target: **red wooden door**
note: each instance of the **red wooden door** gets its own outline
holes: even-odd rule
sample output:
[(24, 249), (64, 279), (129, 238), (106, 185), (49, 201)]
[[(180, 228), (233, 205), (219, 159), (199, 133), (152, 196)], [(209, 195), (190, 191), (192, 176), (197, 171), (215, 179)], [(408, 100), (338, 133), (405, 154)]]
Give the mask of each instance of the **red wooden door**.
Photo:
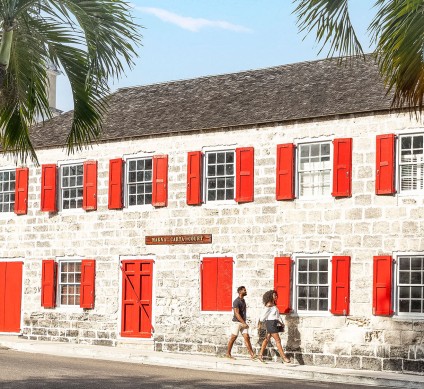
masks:
[(151, 338), (153, 330), (152, 321), (152, 290), (153, 268), (153, 260), (124, 260), (121, 267), (122, 273), (122, 301), (121, 324), (121, 336), (126, 337), (147, 338)]
[(20, 332), (21, 314), (22, 275), (23, 262), (0, 262), (0, 332)]

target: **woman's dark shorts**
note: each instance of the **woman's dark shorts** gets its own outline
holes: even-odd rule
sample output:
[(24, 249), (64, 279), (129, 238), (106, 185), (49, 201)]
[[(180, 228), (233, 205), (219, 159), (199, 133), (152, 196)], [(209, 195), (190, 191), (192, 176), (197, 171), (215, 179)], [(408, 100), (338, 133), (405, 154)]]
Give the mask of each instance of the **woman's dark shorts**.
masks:
[(279, 321), (277, 320), (266, 320), (265, 323), (266, 328), (267, 332), (271, 334), (280, 332), (278, 330), (278, 325)]

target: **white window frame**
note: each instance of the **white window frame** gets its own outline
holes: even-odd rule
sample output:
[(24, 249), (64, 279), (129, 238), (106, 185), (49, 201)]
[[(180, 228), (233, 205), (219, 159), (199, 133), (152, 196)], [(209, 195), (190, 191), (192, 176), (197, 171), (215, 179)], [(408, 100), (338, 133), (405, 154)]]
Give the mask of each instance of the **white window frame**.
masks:
[[(10, 172), (14, 172), (15, 174), (15, 187), (16, 189), (16, 168), (11, 168), (4, 167), (0, 168), (0, 173)], [(16, 201), (16, 197), (13, 202), (13, 208), (14, 209), (12, 209), (8, 211), (0, 211), (1, 216), (2, 215), (13, 214)], [(15, 188), (13, 191), (4, 192), (0, 192), (3, 196), (5, 193), (9, 193), (9, 195), (13, 194), (14, 197), (15, 193)], [(8, 202), (10, 208), (12, 204), (12, 202)], [(9, 179), (9, 185), (11, 181)]]
[(152, 162), (152, 171), (151, 169), (152, 175), (151, 179), (152, 193), (152, 201), (153, 199), (153, 169), (154, 171), (153, 164), (153, 155), (144, 155), (142, 156), (133, 156), (129, 157), (125, 160), (125, 164), (124, 168), (125, 172), (124, 177), (124, 193), (125, 199), (124, 201), (125, 207), (129, 208), (146, 207), (150, 207), (152, 206), (152, 202), (149, 204), (142, 204), (130, 205), (129, 202), (129, 164), (131, 161), (146, 160), (150, 159)]
[[(56, 297), (57, 295), (56, 302), (56, 308), (63, 310), (83, 312), (83, 308), (81, 308), (79, 304), (75, 305), (67, 305), (69, 304), (63, 305), (61, 302), (61, 291), (60, 289), (62, 284), (61, 281), (61, 264), (65, 262), (78, 262), (82, 263), (83, 257), (60, 257), (56, 258), (57, 266), (57, 276)], [(81, 296), (81, 288), (80, 290), (80, 298)], [(82, 266), (81, 271), (82, 273)]]
[[(293, 299), (293, 312), (299, 316), (332, 316), (330, 311), (331, 307), (331, 291), (332, 287), (331, 283), (332, 279), (332, 254), (328, 253), (311, 254), (297, 253), (292, 255), (293, 263), (292, 293)], [(325, 311), (318, 311), (298, 310), (298, 297), (297, 293), (298, 281), (298, 267), (299, 269), (298, 261), (301, 259), (315, 259), (313, 258), (322, 259), (327, 259), (328, 263), (328, 278), (327, 282), (328, 290), (328, 309)]]
[[(295, 162), (295, 186), (296, 198), (300, 200), (313, 200), (331, 198), (332, 189), (333, 181), (333, 166), (334, 150), (333, 139), (323, 138), (325, 139), (318, 139), (304, 140), (296, 143)], [(323, 144), (327, 142), (330, 146), (330, 151), (329, 155), (330, 159), (329, 161), (330, 167), (330, 178), (329, 193), (310, 196), (308, 195), (301, 196), (300, 191), (300, 149), (302, 146), (316, 144)]]
[[(220, 258), (231, 257), (233, 260), (232, 284), (232, 289), (233, 287), (232, 293), (237, 293), (234, 291), (235, 287), (235, 273), (237, 261), (235, 254), (231, 253), (224, 254), (200, 254), (200, 260), (198, 268), (199, 270), (199, 278), (198, 276), (199, 284), (199, 289), (198, 310), (201, 315), (210, 315), (221, 314), (228, 315), (233, 317), (234, 313), (234, 310), (228, 311), (206, 311), (202, 309), (202, 289), (201, 285), (202, 271), (201, 266), (205, 258)], [(236, 294), (232, 294), (232, 298), (231, 303), (238, 295)], [(240, 283), (237, 287), (241, 285)]]
[(58, 162), (58, 186), (57, 184), (58, 192), (58, 199), (59, 205), (58, 207), (59, 211), (73, 213), (83, 213), (84, 211), (83, 207), (79, 208), (75, 208), (65, 209), (63, 208), (62, 183), (62, 167), (82, 164), (83, 166), (83, 186), (82, 186), (84, 189), (84, 165), (85, 159), (80, 159), (78, 160), (62, 161)]
[[(396, 134), (395, 149), (395, 182), (397, 193), (401, 196), (409, 196), (413, 195), (415, 196), (420, 195), (424, 195), (424, 189), (412, 190), (401, 190), (401, 139), (404, 137), (421, 135), (424, 139), (424, 132), (421, 128), (420, 130), (410, 131), (400, 134)], [(424, 155), (422, 153), (423, 157), (424, 159)], [(423, 179), (424, 181), (424, 176)]]
[[(235, 201), (237, 190), (237, 155), (235, 146), (222, 146), (220, 147), (213, 147), (203, 148), (202, 152), (203, 154), (202, 173), (202, 195), (203, 203), (210, 205), (214, 204), (219, 205), (233, 205), (238, 203)], [(208, 191), (207, 188), (207, 154), (213, 152), (234, 152), (234, 199), (218, 200), (207, 200)]]
[[(399, 312), (399, 266), (399, 261), (400, 257), (424, 257), (424, 252), (397, 252), (393, 254), (394, 261), (393, 266), (393, 284), (392, 293), (393, 303), (394, 315), (400, 318), (416, 319), (423, 320), (424, 318), (424, 313), (408, 312)], [(423, 282), (422, 287), (424, 287), (424, 279)], [(423, 305), (424, 303), (424, 294), (423, 296)]]

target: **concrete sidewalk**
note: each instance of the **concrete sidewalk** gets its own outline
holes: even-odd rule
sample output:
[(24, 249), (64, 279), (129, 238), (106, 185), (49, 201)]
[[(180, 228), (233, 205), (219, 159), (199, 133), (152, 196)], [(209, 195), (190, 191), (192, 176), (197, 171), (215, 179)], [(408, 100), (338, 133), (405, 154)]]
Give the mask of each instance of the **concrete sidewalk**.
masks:
[(340, 369), (318, 366), (290, 365), (274, 362), (267, 362), (266, 364), (248, 359), (240, 359), (232, 360), (213, 356), (171, 353), (141, 350), (136, 348), (112, 347), (56, 342), (26, 340), (18, 336), (0, 335), (0, 347), (26, 352), (56, 355), (67, 357), (90, 358), (114, 361), (173, 367), (233, 373), (261, 375), (303, 380), (377, 386), (384, 387), (420, 389), (424, 389), (424, 376), (420, 375), (368, 371), (366, 370)]

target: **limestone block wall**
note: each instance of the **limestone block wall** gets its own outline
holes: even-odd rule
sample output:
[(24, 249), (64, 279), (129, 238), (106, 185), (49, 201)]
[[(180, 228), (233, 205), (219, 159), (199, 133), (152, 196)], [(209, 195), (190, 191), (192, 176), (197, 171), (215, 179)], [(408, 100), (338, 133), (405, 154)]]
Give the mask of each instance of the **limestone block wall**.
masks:
[[(30, 166), (28, 215), (0, 214), (0, 260), (16, 258), (24, 260), (23, 318), (22, 333), (27, 338), (108, 345), (117, 345), (120, 341), (120, 258), (154, 258), (153, 323), (156, 350), (196, 353), (224, 353), (228, 339), (231, 313), (205, 313), (200, 310), (200, 264), (202, 255), (225, 255), (234, 257), (233, 289), (245, 284), (248, 291), (247, 301), (253, 345), (258, 346), (255, 324), (262, 306), (261, 295), (273, 286), (274, 256), (323, 253), (351, 256), (351, 299), (349, 316), (314, 316), (291, 314), (286, 316), (287, 331), (283, 336), (283, 344), (301, 363), (363, 369), (424, 372), (424, 319), (372, 316), (372, 256), (397, 252), (424, 253), (424, 196), (375, 196), (375, 138), (377, 134), (406, 133), (421, 128), (406, 115), (372, 114), (253, 127), (216, 130), (126, 140), (99, 144), (70, 156), (60, 149), (38, 150), (40, 164), (91, 159), (98, 160), (98, 211), (61, 211), (51, 214), (40, 211), (40, 185), (41, 167)], [(276, 144), (345, 137), (353, 138), (352, 197), (339, 199), (275, 201)], [(251, 203), (218, 205), (210, 203), (195, 207), (186, 205), (186, 174), (187, 152), (220, 145), (227, 147), (255, 147), (255, 200)], [(118, 210), (107, 210), (107, 195), (109, 159), (140, 153), (167, 154), (169, 158), (168, 206), (164, 208), (143, 207)], [(41, 260), (60, 257), (76, 257), (96, 259), (96, 290), (95, 307), (91, 310), (57, 308), (45, 309), (41, 307)], [(213, 234), (213, 244), (145, 246), (145, 235), (193, 234)], [(235, 355), (247, 353), (239, 339), (234, 348)], [(14, 166), (13, 161), (2, 155), (0, 168)]]

